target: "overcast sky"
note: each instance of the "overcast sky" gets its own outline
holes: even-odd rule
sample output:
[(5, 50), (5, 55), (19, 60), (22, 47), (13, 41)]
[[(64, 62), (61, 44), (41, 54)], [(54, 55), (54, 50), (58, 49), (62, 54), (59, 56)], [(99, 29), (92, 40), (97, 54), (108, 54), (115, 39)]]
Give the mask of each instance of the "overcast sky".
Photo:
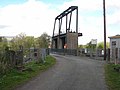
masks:
[[(30, 36), (35, 36), (35, 37), (39, 36), (44, 32), (45, 32), (52, 36), (53, 30), (53, 26), (55, 17), (71, 6), (78, 6), (79, 12), (79, 24), (78, 26), (79, 32), (83, 33), (83, 37), (79, 37), (79, 44), (84, 44), (88, 43), (92, 39), (97, 39), (98, 41), (99, 42), (104, 40), (103, 37), (103, 31), (104, 33), (103, 24), (103, 0), (0, 0), (0, 36), (13, 36), (17, 35), (22, 32)], [(106, 4), (107, 30), (107, 41), (109, 41), (108, 36), (113, 36), (117, 34), (120, 34), (120, 1), (118, 0), (106, 0)]]

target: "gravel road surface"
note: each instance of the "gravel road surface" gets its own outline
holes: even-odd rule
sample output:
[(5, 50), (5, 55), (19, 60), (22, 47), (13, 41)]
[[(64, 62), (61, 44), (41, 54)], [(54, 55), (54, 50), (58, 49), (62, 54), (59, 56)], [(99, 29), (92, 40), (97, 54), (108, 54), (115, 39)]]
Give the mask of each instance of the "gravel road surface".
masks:
[(53, 66), (53, 67), (42, 73), (35, 78), (23, 85), (18, 87), (16, 90), (107, 90), (107, 87), (105, 82), (104, 71), (104, 66), (105, 62), (103, 61), (94, 60), (86, 58), (74, 56), (67, 56), (57, 55), (53, 54), (57, 61), (56, 65)]

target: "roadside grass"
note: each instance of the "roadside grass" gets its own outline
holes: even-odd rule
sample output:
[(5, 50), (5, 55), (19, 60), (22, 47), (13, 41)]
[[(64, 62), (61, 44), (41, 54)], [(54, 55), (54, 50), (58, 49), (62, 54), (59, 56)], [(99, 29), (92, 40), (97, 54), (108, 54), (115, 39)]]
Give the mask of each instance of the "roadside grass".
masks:
[(118, 72), (115, 70), (113, 69), (116, 67), (120, 67), (120, 65), (108, 64), (106, 64), (105, 67), (105, 76), (106, 82), (108, 86), (108, 89), (111, 90), (120, 90), (120, 72)]
[(41, 72), (47, 69), (55, 64), (56, 62), (55, 58), (54, 58), (51, 56), (47, 56), (46, 61), (43, 65), (42, 63), (31, 62), (25, 65), (24, 67), (27, 68), (26, 70), (22, 72), (15, 69), (13, 69), (9, 72), (4, 75), (5, 76), (0, 77), (0, 90), (12, 90), (19, 85), (23, 84), (28, 81), (33, 77), (37, 76)]

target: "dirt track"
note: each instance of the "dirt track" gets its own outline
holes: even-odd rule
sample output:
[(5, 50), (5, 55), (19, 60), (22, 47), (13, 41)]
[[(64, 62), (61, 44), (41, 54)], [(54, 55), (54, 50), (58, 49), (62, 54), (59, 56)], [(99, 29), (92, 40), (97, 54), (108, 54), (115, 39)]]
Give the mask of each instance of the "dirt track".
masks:
[(20, 87), (19, 87), (15, 90), (107, 90), (107, 87), (105, 83), (104, 76), (104, 68), (103, 66), (105, 62), (103, 61), (94, 60), (90, 59), (77, 57), (73, 56), (69, 56), (53, 55), (57, 60), (57, 61), (56, 65), (41, 74), (34, 79), (30, 81), (24, 85)]

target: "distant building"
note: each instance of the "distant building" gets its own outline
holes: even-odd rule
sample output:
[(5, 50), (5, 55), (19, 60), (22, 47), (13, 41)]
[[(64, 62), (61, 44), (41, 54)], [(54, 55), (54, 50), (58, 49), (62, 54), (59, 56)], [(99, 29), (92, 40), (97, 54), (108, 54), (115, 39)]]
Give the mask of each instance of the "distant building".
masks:
[(113, 60), (117, 58), (119, 61), (120, 63), (120, 35), (118, 35), (109, 37), (110, 39), (110, 55)]

